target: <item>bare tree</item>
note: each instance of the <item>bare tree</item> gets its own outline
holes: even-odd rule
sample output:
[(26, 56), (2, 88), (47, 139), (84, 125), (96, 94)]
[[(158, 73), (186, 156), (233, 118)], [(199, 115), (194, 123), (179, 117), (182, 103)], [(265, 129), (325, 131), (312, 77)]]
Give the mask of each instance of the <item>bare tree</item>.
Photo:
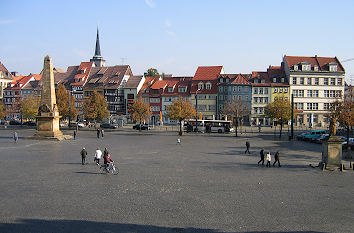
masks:
[(222, 113), (233, 118), (233, 123), (235, 127), (235, 135), (237, 138), (238, 134), (238, 127), (240, 124), (240, 123), (244, 117), (250, 114), (250, 110), (248, 105), (247, 104), (244, 100), (238, 100), (234, 99), (225, 103), (225, 106)]

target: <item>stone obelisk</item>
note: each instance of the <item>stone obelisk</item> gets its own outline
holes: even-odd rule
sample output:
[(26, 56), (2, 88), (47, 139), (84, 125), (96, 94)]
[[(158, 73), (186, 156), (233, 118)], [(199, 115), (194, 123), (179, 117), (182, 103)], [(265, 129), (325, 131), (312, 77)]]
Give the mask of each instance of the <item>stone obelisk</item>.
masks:
[(60, 117), (56, 103), (53, 66), (51, 57), (47, 55), (44, 59), (44, 64), (42, 72), (42, 79), (41, 77), (42, 85), (41, 100), (39, 110), (38, 108), (37, 125), (37, 129), (36, 133), (33, 137), (44, 139), (55, 139), (60, 140), (65, 139), (62, 133), (59, 128), (59, 121)]

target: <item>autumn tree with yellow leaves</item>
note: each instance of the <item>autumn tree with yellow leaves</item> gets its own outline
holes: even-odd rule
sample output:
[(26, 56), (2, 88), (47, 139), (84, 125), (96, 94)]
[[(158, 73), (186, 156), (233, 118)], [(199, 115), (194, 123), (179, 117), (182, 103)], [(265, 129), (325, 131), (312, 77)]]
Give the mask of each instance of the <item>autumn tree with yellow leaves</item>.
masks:
[(83, 105), (83, 109), (84, 113), (86, 119), (91, 120), (95, 120), (93, 121), (99, 122), (109, 117), (110, 115), (109, 111), (107, 109), (108, 104), (104, 97), (99, 93), (95, 90), (92, 95), (87, 99), (85, 101)]
[(167, 111), (166, 116), (173, 120), (178, 120), (180, 126), (179, 135), (183, 136), (182, 123), (185, 119), (191, 118), (191, 117), (196, 115), (196, 111), (194, 107), (190, 102), (186, 101), (185, 101), (181, 98), (177, 100), (173, 102), (172, 101), (172, 105), (167, 106)]
[(22, 99), (22, 100), (20, 104), (20, 110), (22, 117), (23, 118), (28, 120), (29, 119), (34, 119), (38, 114), (39, 103), (40, 103), (39, 97), (35, 96), (29, 96), (27, 97)]

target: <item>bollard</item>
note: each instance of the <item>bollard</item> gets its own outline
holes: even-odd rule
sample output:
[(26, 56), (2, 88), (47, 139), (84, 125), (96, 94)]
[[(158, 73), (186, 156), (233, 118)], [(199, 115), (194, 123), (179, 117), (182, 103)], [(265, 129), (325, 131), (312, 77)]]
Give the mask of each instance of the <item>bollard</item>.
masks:
[(340, 171), (344, 171), (345, 167), (344, 168), (344, 164), (341, 164), (340, 169)]

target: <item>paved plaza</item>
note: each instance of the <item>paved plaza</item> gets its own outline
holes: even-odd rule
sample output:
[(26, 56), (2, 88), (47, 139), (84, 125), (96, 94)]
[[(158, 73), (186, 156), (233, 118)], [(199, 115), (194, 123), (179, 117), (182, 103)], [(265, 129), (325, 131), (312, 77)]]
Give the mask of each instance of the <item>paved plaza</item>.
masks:
[[(204, 134), (183, 136), (181, 146), (176, 143), (178, 137), (176, 132), (160, 131), (139, 132), (128, 129), (106, 131), (104, 138), (97, 139), (95, 131), (79, 131), (78, 139), (59, 142), (26, 140), (21, 137), (33, 135), (34, 130), (19, 130), (20, 140), (16, 145), (10, 137), (13, 131), (2, 129), (0, 135), (0, 232), (138, 232), (196, 232), (200, 233), (237, 232), (354, 232), (354, 171), (322, 171), (317, 168), (311, 168), (309, 164), (317, 165), (320, 161), (321, 153), (321, 145), (294, 141), (275, 141), (272, 132), (245, 134), (237, 138), (232, 135)], [(93, 162), (93, 155), (96, 147), (109, 149), (120, 170), (118, 175), (102, 174)], [(274, 155), (276, 150), (280, 150), (282, 168), (258, 166), (259, 150), (263, 147)], [(80, 150), (85, 146), (89, 154), (87, 165), (81, 165)], [(251, 143), (251, 155), (244, 155), (246, 139)]]

